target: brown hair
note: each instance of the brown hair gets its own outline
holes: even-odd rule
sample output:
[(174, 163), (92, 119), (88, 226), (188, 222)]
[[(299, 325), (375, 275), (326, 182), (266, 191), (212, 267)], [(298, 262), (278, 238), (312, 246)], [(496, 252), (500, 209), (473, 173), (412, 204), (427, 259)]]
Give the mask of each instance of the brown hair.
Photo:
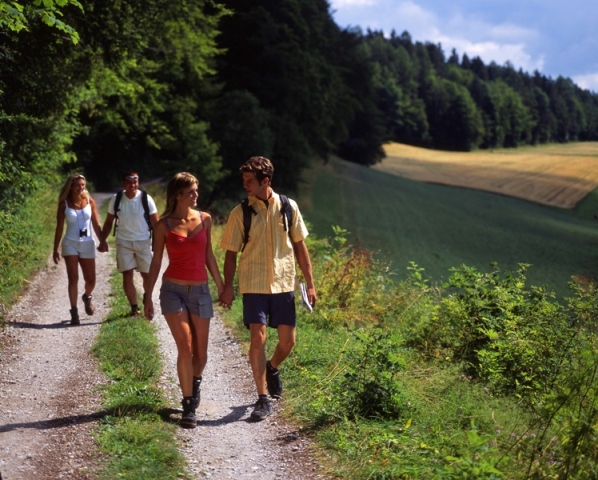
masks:
[[(61, 189), (59, 194), (58, 201), (60, 203), (65, 201), (69, 197), (71, 188), (74, 181), (81, 179), (86, 180), (82, 174), (74, 173), (69, 176), (64, 184)], [(82, 197), (87, 199), (89, 197), (89, 193), (85, 187), (82, 193)]]
[(199, 185), (198, 179), (188, 172), (181, 172), (174, 175), (167, 185), (166, 193), (167, 195), (166, 206), (162, 217), (167, 217), (174, 212), (177, 206), (177, 195), (187, 188), (191, 187), (195, 185)]
[(274, 168), (270, 160), (264, 157), (260, 156), (252, 157), (239, 168), (242, 173), (254, 173), (256, 178), (260, 184), (265, 178), (269, 178), (271, 185), (274, 171)]

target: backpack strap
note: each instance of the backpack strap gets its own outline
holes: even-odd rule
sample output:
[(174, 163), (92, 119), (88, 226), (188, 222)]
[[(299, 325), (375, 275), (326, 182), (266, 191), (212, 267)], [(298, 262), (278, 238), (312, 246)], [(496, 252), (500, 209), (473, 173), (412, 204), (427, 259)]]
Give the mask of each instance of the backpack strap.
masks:
[(257, 213), (253, 207), (249, 205), (249, 199), (245, 198), (241, 203), (243, 214), (243, 219), (244, 233), (243, 244), (241, 250), (242, 253), (246, 245), (249, 240), (249, 232), (251, 224), (251, 215), (257, 215)]
[(150, 233), (153, 229), (151, 223), (149, 210), (148, 193), (144, 190), (140, 190), (142, 194), (142, 198), (141, 198), (144, 211), (144, 217), (148, 225), (148, 229), (150, 230)]
[(279, 195), (282, 204), (281, 211), (283, 218), (284, 227), (286, 232), (288, 232), (290, 237), (290, 229), (293, 221), (292, 216), (292, 209), (288, 197), (284, 195)]
[[(144, 218), (146, 221), (152, 242), (153, 246), (153, 229), (150, 218), (149, 207), (148, 195), (146, 191), (140, 189), (142, 205), (144, 210)], [(115, 218), (113, 232), (113, 236), (115, 236), (118, 225), (119, 220), (118, 216), (118, 212), (120, 209), (120, 204), (125, 190), (121, 190), (117, 192), (114, 204), (114, 214)]]
[(124, 192), (124, 190), (119, 190), (121, 191), (117, 192), (114, 204), (114, 215), (115, 217), (113, 231), (113, 236), (117, 235), (116, 234), (117, 227), (118, 223), (118, 212), (120, 208), (121, 199)]
[[(243, 214), (244, 237), (241, 252), (243, 252), (245, 247), (249, 240), (249, 232), (251, 225), (251, 215), (257, 215), (257, 213), (253, 207), (249, 205), (247, 197), (241, 203)], [(290, 229), (293, 223), (292, 215), (293, 214), (290, 202), (287, 196), (283, 195), (279, 195), (282, 205), (281, 210), (281, 214), (283, 217), (284, 230), (290, 235)]]

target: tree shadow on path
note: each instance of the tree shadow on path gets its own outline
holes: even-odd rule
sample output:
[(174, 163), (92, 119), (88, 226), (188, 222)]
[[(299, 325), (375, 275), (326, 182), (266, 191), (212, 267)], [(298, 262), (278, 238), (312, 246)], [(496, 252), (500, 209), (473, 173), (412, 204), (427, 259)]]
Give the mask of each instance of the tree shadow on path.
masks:
[(8, 423), (4, 425), (0, 425), (0, 433), (4, 433), (20, 429), (29, 429), (46, 430), (60, 428), (73, 425), (74, 424), (80, 424), (94, 422), (104, 417), (110, 413), (106, 409), (95, 413), (75, 415), (38, 421), (15, 423)]

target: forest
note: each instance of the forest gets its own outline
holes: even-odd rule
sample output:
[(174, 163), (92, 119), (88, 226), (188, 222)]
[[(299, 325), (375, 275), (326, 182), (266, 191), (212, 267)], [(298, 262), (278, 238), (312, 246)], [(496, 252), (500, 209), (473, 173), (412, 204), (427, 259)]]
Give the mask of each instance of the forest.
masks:
[(448, 56), (439, 44), (413, 41), (407, 30), (401, 34), (340, 28), (334, 21), (327, 0), (146, 0), (120, 0), (108, 3), (98, 0), (26, 0), (19, 2), (0, 1), (0, 209), (4, 216), (17, 212), (22, 199), (45, 182), (56, 182), (72, 169), (84, 172), (98, 189), (115, 189), (124, 166), (138, 169), (144, 179), (166, 177), (181, 169), (195, 173), (201, 180), (201, 205), (223, 214), (241, 195), (236, 168), (249, 156), (261, 153), (275, 162), (277, 189), (292, 192), (310, 158), (326, 159), (330, 153), (363, 165), (374, 165), (384, 157), (382, 145), (389, 140), (436, 149), (460, 151), (598, 139), (598, 95), (578, 87), (569, 79), (516, 70), (511, 64), (499, 65), (452, 51)]

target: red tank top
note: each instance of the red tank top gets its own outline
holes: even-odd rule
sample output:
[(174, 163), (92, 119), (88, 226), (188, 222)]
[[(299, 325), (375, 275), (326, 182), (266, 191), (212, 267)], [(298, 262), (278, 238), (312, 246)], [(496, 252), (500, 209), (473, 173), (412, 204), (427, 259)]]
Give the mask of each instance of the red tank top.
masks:
[(187, 281), (207, 281), (208, 277), (206, 266), (206, 248), (207, 238), (205, 226), (192, 237), (186, 237), (171, 231), (166, 219), (164, 219), (169, 231), (166, 240), (166, 248), (169, 258), (169, 264), (164, 274), (165, 277)]

